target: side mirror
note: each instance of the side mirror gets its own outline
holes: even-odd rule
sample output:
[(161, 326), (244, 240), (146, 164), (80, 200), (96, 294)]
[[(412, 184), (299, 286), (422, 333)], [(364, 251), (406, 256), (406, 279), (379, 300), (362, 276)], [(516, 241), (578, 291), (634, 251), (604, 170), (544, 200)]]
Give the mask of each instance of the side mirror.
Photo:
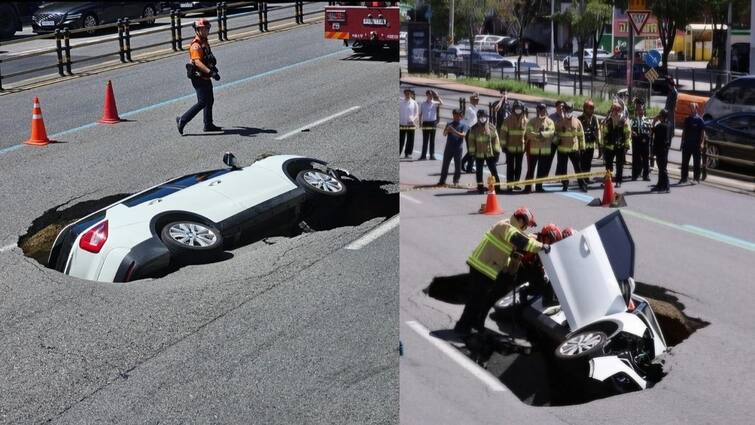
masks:
[(223, 157), (223, 161), (225, 164), (233, 169), (239, 169), (238, 163), (236, 157), (230, 152), (226, 152)]

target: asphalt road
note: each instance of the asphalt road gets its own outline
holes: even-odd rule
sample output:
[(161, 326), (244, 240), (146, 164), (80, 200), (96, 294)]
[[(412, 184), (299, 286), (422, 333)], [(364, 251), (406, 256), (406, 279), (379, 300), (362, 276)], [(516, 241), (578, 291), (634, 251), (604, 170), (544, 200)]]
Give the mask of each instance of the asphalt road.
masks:
[[(37, 77), (58, 75), (57, 64), (57, 56), (55, 52), (18, 59), (10, 59), (28, 52), (54, 48), (56, 44), (54, 38), (48, 39), (34, 39), (8, 45), (0, 42), (2, 66), (2, 76), (22, 72), (21, 76), (3, 77), (4, 87), (14, 86), (22, 81)], [(89, 67), (109, 61), (118, 61), (119, 44), (117, 31), (114, 27), (101, 30), (92, 37), (83, 32), (72, 35), (70, 43), (71, 47), (72, 72), (77, 73), (84, 67)], [(130, 45), (133, 51), (131, 59), (137, 59), (145, 54), (160, 50), (171, 50), (170, 18), (160, 18), (153, 26), (132, 25)], [(257, 12), (239, 8), (240, 13), (228, 14), (228, 25), (229, 39), (243, 32), (256, 31), (259, 20)], [(295, 22), (293, 3), (289, 4), (271, 5), (268, 10), (269, 27)], [(186, 51), (194, 33), (189, 24), (201, 15), (193, 14), (182, 18), (182, 45)], [(304, 7), (304, 13), (322, 10), (325, 3), (306, 3)], [(218, 41), (216, 30), (215, 14), (207, 14), (213, 26), (213, 32), (210, 37), (211, 44)], [(23, 33), (18, 33), (17, 39), (24, 39), (24, 35), (34, 35), (28, 26)], [(46, 66), (54, 66), (50, 69), (33, 72), (23, 72)], [(105, 42), (91, 45), (87, 44), (101, 39)], [(305, 22), (312, 20), (315, 16), (305, 16)], [(253, 25), (248, 28), (237, 30), (240, 26)], [(146, 47), (157, 43), (164, 43), (158, 46)]]
[[(0, 244), (0, 423), (396, 423), (398, 419), (398, 298), (397, 219), (388, 221), (376, 212), (397, 213), (397, 163), (388, 149), (396, 136), (393, 127), (375, 124), (397, 122), (395, 103), (398, 63), (354, 57), (340, 43), (323, 39), (320, 25), (301, 27), (215, 48), (223, 79), (215, 85), (215, 123), (227, 129), (223, 134), (203, 134), (200, 114), (180, 137), (173, 120), (196, 100), (183, 71), (184, 57), (168, 58), (0, 97), (4, 147), (12, 147), (27, 138), (32, 96), (40, 96), (47, 129), (61, 142), (43, 147), (24, 146), (0, 151), (3, 172)], [(117, 194), (136, 192), (175, 176), (220, 167), (223, 152), (232, 150), (243, 165), (265, 151), (313, 156), (347, 169), (385, 189), (364, 201), (366, 222), (292, 237), (274, 237), (234, 249), (224, 262), (183, 268), (164, 277), (125, 284), (103, 284), (76, 279), (45, 268), (13, 246), (35, 219), (58, 204), (63, 208)], [(120, 114), (130, 121), (112, 125), (88, 125), (100, 118), (105, 80), (113, 80)], [(358, 249), (343, 249), (376, 228), (389, 231)], [(309, 125), (354, 107), (358, 108), (316, 126)], [(275, 139), (303, 127), (309, 128), (280, 140)]]
[[(618, 191), (625, 193), (628, 207), (621, 209), (636, 245), (635, 280), (665, 288), (685, 306), (684, 314), (711, 322), (674, 348), (666, 357), (665, 377), (651, 389), (574, 405), (552, 406), (546, 401), (534, 402), (549, 390), (538, 386), (536, 360), (525, 358), (507, 363), (497, 354), (490, 361), (492, 375), (470, 362), (444, 340), (427, 336), (427, 331), (441, 335), (458, 321), (463, 306), (444, 303), (422, 293), (435, 277), (455, 275), (469, 271), (465, 261), (485, 231), (501, 217), (474, 214), (486, 197), (455, 189), (411, 190), (417, 185), (433, 185), (438, 179), (441, 161), (402, 161), (400, 169), (401, 197), (400, 333), (403, 347), (400, 369), (401, 390), (400, 419), (403, 424), (462, 423), (488, 424), (511, 423), (548, 424), (616, 423), (683, 424), (749, 423), (755, 373), (750, 361), (755, 351), (750, 341), (754, 331), (752, 306), (755, 301), (750, 283), (750, 265), (755, 247), (755, 221), (749, 212), (755, 207), (752, 196), (723, 191), (706, 185), (672, 187), (671, 194), (649, 194), (647, 182), (625, 182)], [(540, 225), (550, 223), (582, 229), (609, 213), (608, 209), (585, 206), (590, 198), (603, 195), (595, 184), (588, 194), (560, 191), (559, 185), (546, 185), (551, 194), (503, 195), (497, 197), (507, 215), (520, 206), (530, 207)], [(517, 383), (531, 387), (527, 393), (511, 384), (512, 376), (519, 376)], [(461, 184), (474, 184), (474, 175), (464, 174)], [(443, 153), (443, 139), (436, 138), (436, 152)], [(489, 319), (486, 326), (497, 331), (496, 323)]]

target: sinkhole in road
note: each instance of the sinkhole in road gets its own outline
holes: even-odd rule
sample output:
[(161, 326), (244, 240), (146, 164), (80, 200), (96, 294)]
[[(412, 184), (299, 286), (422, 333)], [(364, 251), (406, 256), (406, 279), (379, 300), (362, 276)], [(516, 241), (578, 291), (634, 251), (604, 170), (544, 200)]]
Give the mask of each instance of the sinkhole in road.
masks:
[[(194, 264), (231, 259), (234, 255), (228, 251), (273, 237), (294, 237), (304, 233), (330, 230), (346, 226), (356, 226), (376, 218), (389, 218), (399, 213), (399, 199), (398, 192), (391, 193), (384, 187), (394, 185), (394, 182), (377, 180), (350, 180), (346, 183), (347, 189), (345, 199), (336, 203), (314, 204), (311, 208), (305, 205), (299, 218), (295, 220), (293, 214), (284, 215), (291, 220), (275, 220), (268, 226), (261, 226), (232, 238), (225, 238), (224, 246), (226, 250), (217, 257), (207, 261), (194, 262)], [(122, 193), (77, 203), (64, 208), (69, 202), (50, 208), (32, 222), (25, 234), (20, 236), (17, 243), (25, 255), (48, 267), (48, 257), (56, 237), (65, 226), (132, 195), (128, 193)], [(142, 277), (162, 277), (179, 269), (184, 263), (171, 260), (170, 266), (151, 275)], [(274, 242), (261, 245), (262, 250), (265, 246)]]
[[(462, 342), (453, 332), (442, 330), (433, 333), (437, 336), (446, 339), (471, 359), (483, 365), (525, 404), (536, 406), (566, 406), (584, 403), (618, 394), (626, 389), (616, 388), (615, 382), (601, 383), (588, 378), (589, 364), (585, 361), (567, 361), (557, 359), (554, 353), (558, 343), (537, 328), (529, 325), (528, 321), (510, 311), (492, 312), (491, 316), (498, 328), (493, 331), (489, 329), (483, 334), (474, 334)], [(636, 282), (635, 293), (649, 301), (669, 348), (678, 346), (697, 330), (709, 325), (708, 321), (685, 315), (685, 306), (679, 299), (679, 294), (658, 285)], [(452, 304), (464, 304), (474, 292), (472, 285), (476, 283), (467, 273), (457, 275), (436, 277), (423, 292), (430, 297)], [(500, 343), (503, 335), (531, 342), (531, 349), (525, 354)], [(667, 375), (661, 363), (646, 371), (649, 388)]]

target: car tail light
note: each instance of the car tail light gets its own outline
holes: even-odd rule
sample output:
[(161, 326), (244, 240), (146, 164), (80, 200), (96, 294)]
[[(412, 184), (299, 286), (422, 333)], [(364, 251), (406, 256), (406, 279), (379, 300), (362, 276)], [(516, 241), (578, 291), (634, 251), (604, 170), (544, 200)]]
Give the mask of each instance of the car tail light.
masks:
[(346, 15), (345, 11), (331, 11), (327, 12), (327, 20), (331, 22), (345, 22), (346, 20)]
[(79, 247), (87, 251), (94, 253), (99, 253), (101, 249), (107, 240), (108, 236), (108, 221), (106, 220), (86, 231), (79, 241)]

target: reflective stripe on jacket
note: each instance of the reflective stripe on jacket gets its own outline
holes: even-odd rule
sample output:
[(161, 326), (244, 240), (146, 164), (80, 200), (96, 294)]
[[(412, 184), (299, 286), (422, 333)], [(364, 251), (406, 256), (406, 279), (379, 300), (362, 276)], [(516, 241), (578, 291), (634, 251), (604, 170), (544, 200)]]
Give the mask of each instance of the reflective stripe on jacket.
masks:
[(619, 148), (628, 149), (631, 144), (631, 132), (629, 123), (625, 120), (620, 120), (615, 127), (612, 118), (609, 118), (604, 125), (604, 148), (608, 150), (612, 150), (615, 148)]
[(468, 264), (494, 281), (500, 272), (509, 267), (511, 254), (516, 251), (523, 251), (535, 253), (542, 249), (542, 244), (533, 238), (529, 237), (517, 229), (507, 219), (498, 222), (489, 230), (467, 260)]
[(602, 146), (602, 136), (601, 127), (596, 116), (592, 115), (588, 118), (584, 113), (578, 118), (582, 124), (585, 136), (585, 147), (588, 149), (598, 148)]
[[(542, 118), (536, 117), (529, 121), (527, 126), (525, 135), (528, 143), (529, 143), (529, 153), (532, 155), (550, 155), (551, 151), (551, 141), (555, 133), (555, 126), (552, 120), (547, 117)], [(542, 129), (542, 136), (539, 134)]]
[(515, 153), (519, 153), (524, 151), (525, 141), (525, 131), (528, 120), (522, 113), (522, 116), (518, 117), (512, 113), (504, 122), (501, 128), (501, 144), (505, 147), (508, 152)]
[[(488, 123), (482, 124), (479, 123), (474, 125), (468, 133), (468, 153), (478, 158), (487, 158), (492, 157), (501, 152), (501, 148), (500, 143), (496, 129)], [(489, 134), (485, 134), (485, 126), (488, 126)]]
[(583, 128), (581, 122), (575, 117), (573, 116), (569, 119), (565, 118), (560, 121), (557, 127), (557, 135), (559, 139), (558, 151), (564, 153), (568, 153), (579, 150), (584, 150), (585, 146), (585, 137)]

